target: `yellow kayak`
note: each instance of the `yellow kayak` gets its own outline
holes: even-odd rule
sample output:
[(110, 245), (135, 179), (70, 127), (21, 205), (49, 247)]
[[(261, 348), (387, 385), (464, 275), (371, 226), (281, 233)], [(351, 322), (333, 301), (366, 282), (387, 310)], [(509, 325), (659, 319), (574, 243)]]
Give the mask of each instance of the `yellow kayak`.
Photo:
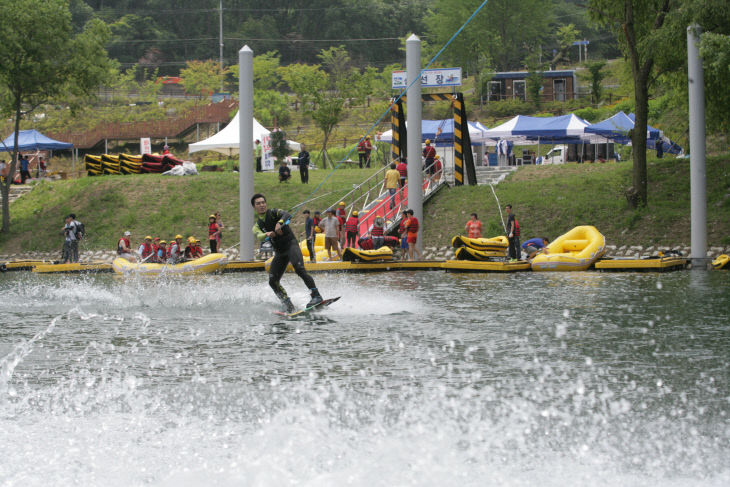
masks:
[(480, 251), (492, 251), (507, 250), (509, 243), (506, 236), (501, 236), (490, 238), (470, 238), (462, 235), (458, 235), (452, 238), (452, 245), (454, 248), (465, 247)]
[(138, 263), (129, 261), (123, 258), (117, 258), (112, 262), (112, 266), (115, 272), (127, 276), (131, 275), (154, 276), (188, 276), (214, 273), (223, 269), (227, 263), (227, 259), (225, 255), (220, 253), (213, 253), (187, 262), (176, 264)]
[(723, 269), (730, 269), (730, 256), (726, 255), (727, 254), (722, 254), (712, 261), (712, 265), (714, 269), (718, 270)]
[(578, 226), (553, 241), (539, 254), (532, 260), (531, 267), (533, 271), (582, 271), (586, 270), (605, 253), (605, 238), (594, 226)]
[(391, 248), (386, 246), (383, 246), (376, 250), (365, 250), (353, 248), (344, 248), (342, 259), (344, 261), (374, 261), (393, 260), (393, 252)]

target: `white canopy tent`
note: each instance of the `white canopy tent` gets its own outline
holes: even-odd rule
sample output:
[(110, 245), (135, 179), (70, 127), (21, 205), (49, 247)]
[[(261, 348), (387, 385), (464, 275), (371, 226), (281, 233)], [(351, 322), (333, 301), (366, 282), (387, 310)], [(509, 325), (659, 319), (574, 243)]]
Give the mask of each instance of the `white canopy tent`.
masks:
[[(226, 155), (230, 157), (239, 153), (239, 113), (236, 114), (229, 124), (223, 129), (209, 138), (189, 145), (189, 153), (207, 150), (215, 151)], [(269, 136), (271, 132), (264, 127), (254, 118), (253, 123), (253, 140), (260, 140), (263, 144)], [(301, 150), (301, 144), (288, 140), (287, 144), (290, 150), (297, 151)]]

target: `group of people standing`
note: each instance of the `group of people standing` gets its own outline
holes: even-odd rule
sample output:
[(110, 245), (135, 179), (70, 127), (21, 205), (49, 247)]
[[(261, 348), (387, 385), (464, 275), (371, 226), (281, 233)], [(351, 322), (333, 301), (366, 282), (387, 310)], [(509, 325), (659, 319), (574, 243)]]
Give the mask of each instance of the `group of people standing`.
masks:
[[(540, 237), (532, 238), (520, 245), (520, 239), (521, 231), (519, 223), (513, 211), (512, 205), (509, 204), (504, 207), (507, 214), (507, 219), (506, 230), (508, 242), (508, 257), (512, 260), (521, 260), (522, 250), (526, 251), (529, 261), (541, 252), (547, 252), (546, 248), (549, 243), (549, 239), (545, 237)], [(482, 224), (476, 213), (472, 213), (465, 226), (465, 230), (469, 238), (482, 238)]]
[[(32, 178), (31, 171), (32, 162), (27, 154), (19, 156), (19, 184), (25, 184), (26, 180)], [(47, 161), (42, 156), (38, 156), (38, 160), (35, 165), (36, 171), (36, 177), (45, 177), (47, 174)], [(5, 160), (0, 160), (0, 180), (4, 181), (7, 176), (9, 175), (10, 167)]]

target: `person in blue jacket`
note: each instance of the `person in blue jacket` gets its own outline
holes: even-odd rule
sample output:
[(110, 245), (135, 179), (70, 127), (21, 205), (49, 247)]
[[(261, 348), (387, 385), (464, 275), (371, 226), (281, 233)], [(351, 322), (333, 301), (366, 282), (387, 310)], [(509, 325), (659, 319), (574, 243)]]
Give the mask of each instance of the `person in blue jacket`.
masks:
[(528, 255), (528, 260), (534, 258), (536, 254), (543, 250), (549, 243), (548, 239), (544, 237), (537, 237), (529, 240), (523, 243), (521, 247)]

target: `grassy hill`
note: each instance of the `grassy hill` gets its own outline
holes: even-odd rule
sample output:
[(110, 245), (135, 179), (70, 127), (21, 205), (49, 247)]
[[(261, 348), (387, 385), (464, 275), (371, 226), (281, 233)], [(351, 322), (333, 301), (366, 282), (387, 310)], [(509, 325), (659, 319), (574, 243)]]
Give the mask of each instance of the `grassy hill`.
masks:
[[(171, 177), (155, 175), (109, 176), (41, 183), (30, 193), (11, 205), (11, 233), (0, 236), (0, 254), (35, 250), (46, 251), (59, 250), (62, 245), (61, 229), (64, 215), (73, 211), (86, 226), (88, 235), (82, 249), (112, 249), (123, 230), (131, 230), (135, 242), (147, 234), (168, 239), (178, 233), (206, 238), (208, 214), (221, 211), (225, 227), (223, 247), (238, 243), (238, 173), (203, 173), (196, 177)], [(631, 180), (631, 163), (523, 167), (495, 188), (501, 205), (512, 204), (526, 238), (545, 235), (551, 239), (578, 224), (593, 224), (605, 234), (609, 242), (617, 245), (690, 244), (689, 160), (664, 159), (649, 161), (649, 204), (646, 209), (630, 210), (623, 195)], [(442, 191), (425, 207), (425, 245), (430, 246), (448, 245), (452, 236), (461, 232), (470, 212), (476, 212), (484, 224), (486, 236), (503, 234), (497, 203), (489, 186), (449, 188)], [(270, 205), (287, 209), (309, 198), (330, 194), (304, 206), (324, 210), (375, 170), (344, 169), (336, 171), (315, 195), (310, 194), (329, 172), (321, 170), (310, 171), (310, 185), (300, 185), (296, 171), (292, 183), (279, 184), (274, 173), (261, 173), (254, 176), (256, 190), (266, 194)], [(727, 246), (730, 242), (730, 156), (707, 158), (709, 245)], [(301, 229), (300, 215), (295, 221), (296, 228)]]
[[(605, 235), (609, 244), (619, 245), (690, 245), (690, 202), (689, 159), (651, 159), (648, 164), (649, 186), (649, 202), (646, 208), (635, 210), (629, 208), (624, 195), (625, 189), (631, 186), (631, 163), (587, 164), (570, 164), (551, 166), (527, 166), (514, 173), (494, 189), (504, 211), (505, 204), (512, 204), (522, 230), (523, 240), (537, 236), (545, 236), (551, 240), (575, 226), (583, 224), (594, 225)], [(504, 234), (496, 200), (488, 186), (452, 188), (448, 191), (441, 191), (425, 210), (425, 242), (434, 245), (445, 245), (452, 235), (464, 233), (464, 225), (472, 212), (476, 212), (483, 224), (485, 237)], [(707, 191), (708, 245), (727, 246), (730, 242), (730, 157), (712, 157), (707, 159)]]

